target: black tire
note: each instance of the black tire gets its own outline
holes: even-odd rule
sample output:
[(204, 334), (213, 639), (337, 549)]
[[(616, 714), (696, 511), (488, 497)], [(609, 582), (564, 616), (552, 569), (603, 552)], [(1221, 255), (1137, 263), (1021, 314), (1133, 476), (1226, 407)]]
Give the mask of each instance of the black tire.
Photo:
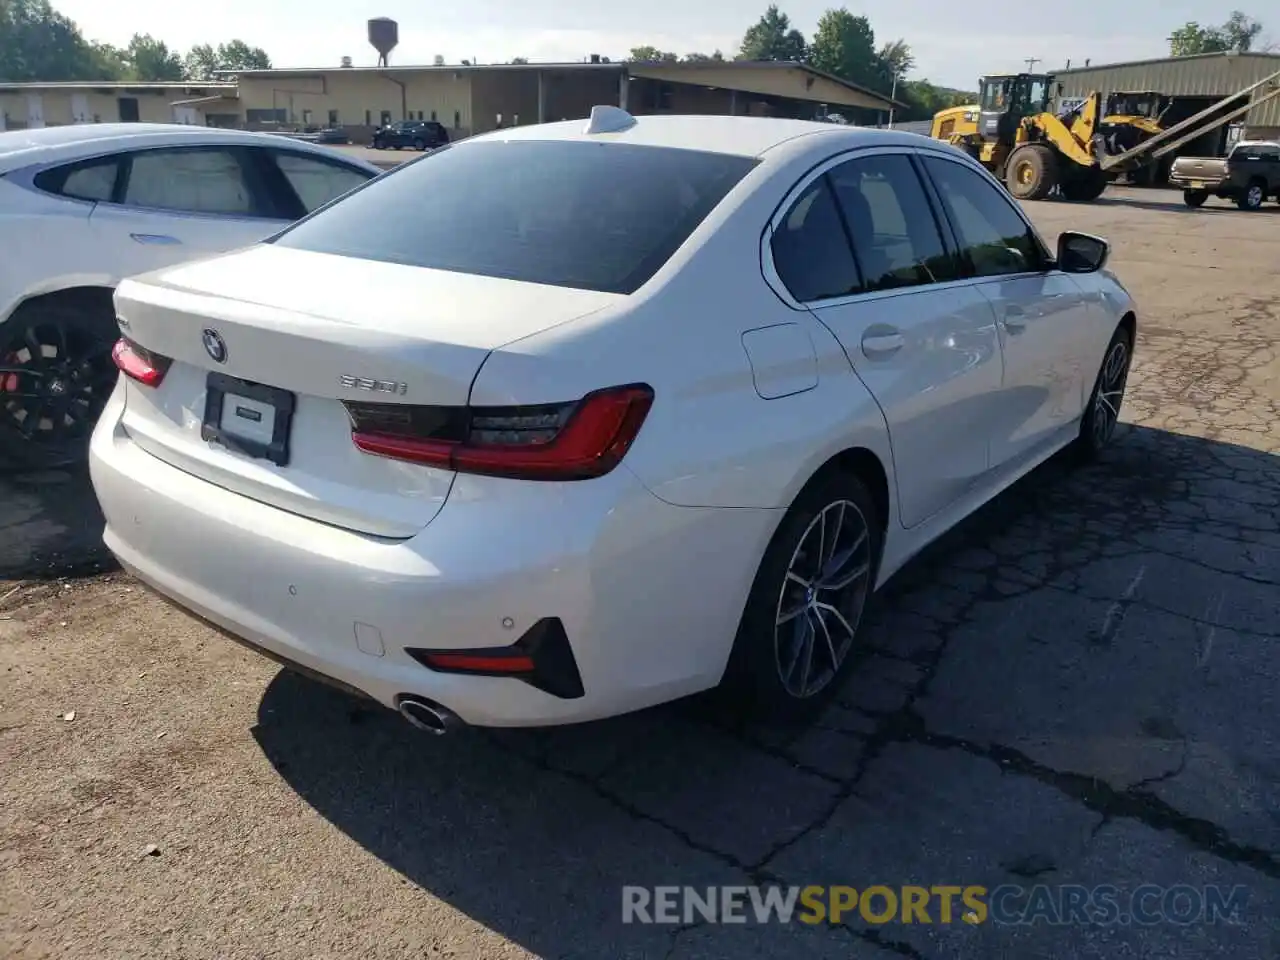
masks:
[(374, 138), (372, 142), (372, 147), (376, 150), (380, 150), (384, 149), (384, 145), (382, 141), (376, 138)]
[(1242, 210), (1255, 211), (1261, 208), (1266, 198), (1266, 182), (1261, 180), (1253, 180), (1246, 187), (1244, 191), (1236, 199), (1237, 206)]
[(1183, 190), (1183, 201), (1186, 206), (1195, 209), (1200, 208), (1206, 201), (1208, 197), (1208, 192), (1199, 190)]
[[(878, 572), (883, 540), (883, 521), (865, 484), (853, 475), (834, 471), (817, 476), (799, 495), (776, 530), (762, 558), (743, 613), (721, 690), (733, 711), (753, 718), (792, 722), (810, 719), (840, 687), (854, 660), (866, 608)], [(828, 554), (826, 587), (818, 586), (816, 551)], [(780, 624), (784, 604), (792, 605), (792, 616)]]
[(1081, 421), (1080, 430), (1074, 446), (1078, 459), (1088, 462), (1096, 459), (1113, 438), (1123, 403), (1125, 389), (1132, 361), (1133, 343), (1129, 330), (1124, 326), (1119, 326), (1113, 335), (1104, 354), (1088, 403)]
[(113, 314), (87, 300), (37, 301), (22, 307), (0, 327), (0, 465), (21, 470), (42, 470), (81, 465), (87, 458), (89, 436), (116, 381), (117, 373), (110, 352), (119, 334)]
[(1057, 156), (1051, 148), (1042, 144), (1027, 144), (1014, 150), (1008, 159), (1006, 166), (1006, 184), (1011, 195), (1020, 200), (1040, 200), (1046, 198), (1059, 183), (1059, 165)]
[(1071, 202), (1091, 202), (1101, 196), (1108, 184), (1108, 180), (1105, 172), (1098, 168), (1082, 168), (1078, 170), (1073, 170), (1070, 175), (1063, 178), (1061, 185), (1062, 198)]
[(413, 144), (414, 148), (420, 152), (425, 151), (426, 147), (425, 142), (420, 138), (415, 140)]

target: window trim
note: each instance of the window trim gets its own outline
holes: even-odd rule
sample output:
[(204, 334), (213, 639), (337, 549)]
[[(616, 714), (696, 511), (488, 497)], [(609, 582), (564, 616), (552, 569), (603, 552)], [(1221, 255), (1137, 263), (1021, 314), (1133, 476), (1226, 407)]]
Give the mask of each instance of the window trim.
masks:
[(864, 146), (845, 149), (822, 160), (810, 168), (786, 191), (762, 231), (759, 250), (762, 273), (767, 284), (785, 305), (796, 311), (820, 310), (856, 303), (916, 294), (926, 291), (945, 290), (999, 280), (1043, 276), (1058, 269), (1056, 260), (1049, 252), (1042, 237), (1020, 207), (1011, 202), (1012, 207), (1046, 254), (1046, 270), (1002, 275), (998, 277), (967, 275), (951, 281), (851, 294), (842, 297), (802, 302), (793, 297), (777, 272), (773, 261), (771, 245), (773, 234), (802, 194), (814, 180), (827, 175), (833, 168), (853, 159), (884, 154), (906, 154), (916, 168), (928, 201), (940, 225), (944, 225), (943, 241), (953, 255), (959, 255), (958, 236), (940, 200), (937, 189), (920, 158), (933, 157), (960, 165), (976, 172), (999, 190), (1004, 189), (985, 168), (946, 145), (910, 146), (897, 144)]

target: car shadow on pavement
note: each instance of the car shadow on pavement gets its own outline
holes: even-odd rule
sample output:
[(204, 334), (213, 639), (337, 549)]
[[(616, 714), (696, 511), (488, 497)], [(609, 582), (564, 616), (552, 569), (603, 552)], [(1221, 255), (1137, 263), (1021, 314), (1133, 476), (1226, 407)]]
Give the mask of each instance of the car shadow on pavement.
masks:
[(86, 467), (43, 471), (0, 473), (0, 580), (21, 578), (40, 579), (91, 575), (116, 568), (116, 563), (101, 540), (104, 522)]
[(863, 662), (817, 723), (797, 730), (733, 724), (705, 696), (581, 727), (533, 731), (466, 731), (433, 739), (396, 717), (284, 670), (265, 691), (253, 734), (282, 779), (326, 820), (416, 885), (508, 940), (546, 957), (826, 957), (1082, 955), (1092, 950), (1076, 928), (859, 927), (713, 928), (622, 925), (622, 886), (812, 883), (1029, 883), (1188, 883), (1192, 858), (1199, 878), (1252, 884), (1262, 926), (1109, 928), (1109, 953), (1131, 937), (1165, 941), (1172, 954), (1205, 956), (1224, 945), (1243, 955), (1280, 933), (1280, 799), (1262, 771), (1280, 772), (1280, 752), (1270, 737), (1280, 673), (1274, 656), (1280, 599), (1280, 507), (1278, 458), (1255, 449), (1126, 424), (1100, 463), (1078, 469), (1056, 457), (929, 548), (894, 579), (878, 600)]

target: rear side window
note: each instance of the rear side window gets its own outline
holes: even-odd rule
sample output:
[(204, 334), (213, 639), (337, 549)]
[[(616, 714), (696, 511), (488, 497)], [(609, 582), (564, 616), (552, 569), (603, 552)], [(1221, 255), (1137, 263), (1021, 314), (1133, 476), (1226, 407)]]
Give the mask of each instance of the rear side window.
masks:
[(302, 203), (305, 213), (310, 213), (326, 203), (366, 182), (371, 176), (362, 171), (313, 157), (287, 152), (273, 152), (278, 167)]
[(773, 232), (771, 243), (774, 266), (780, 280), (798, 302), (805, 303), (845, 296), (859, 292), (861, 285), (858, 272), (832, 191), (825, 177), (818, 177), (799, 197)]
[(235, 152), (221, 148), (186, 149), (141, 151), (133, 154), (122, 202), (126, 205), (181, 212), (249, 217), (270, 215), (252, 189), (244, 166)]
[(909, 158), (901, 154), (873, 156), (849, 161), (833, 169), (828, 175), (848, 227), (866, 290), (876, 291), (957, 280), (959, 272), (956, 262), (944, 246), (937, 222), (920, 180)]
[(756, 161), (747, 157), (615, 143), (513, 140), (480, 142), (446, 147), (399, 169), (288, 230), (272, 241), (284, 247), (538, 283), (626, 294), (635, 291), (661, 267)]
[(1274, 146), (1266, 144), (1252, 144), (1235, 147), (1229, 158), (1234, 161), (1245, 160), (1258, 160), (1273, 161), (1280, 160), (1280, 146)]
[(106, 202), (111, 200), (115, 187), (119, 162), (116, 157), (68, 165), (43, 171), (34, 178), (35, 187), (44, 191), (72, 198), (89, 201)]
[(1004, 195), (994, 186), (977, 173), (958, 163), (927, 157), (923, 161), (935, 184), (961, 247), (962, 255), (968, 260), (977, 276), (996, 276), (1043, 270), (1046, 262), (1044, 251), (1031, 229)]

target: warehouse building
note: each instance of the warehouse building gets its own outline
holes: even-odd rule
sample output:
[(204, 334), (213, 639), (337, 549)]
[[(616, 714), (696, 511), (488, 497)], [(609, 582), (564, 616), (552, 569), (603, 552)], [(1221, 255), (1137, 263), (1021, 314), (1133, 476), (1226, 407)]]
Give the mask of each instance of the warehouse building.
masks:
[(784, 62), (612, 63), (595, 58), (583, 63), (367, 67), (243, 71), (232, 81), (212, 83), (0, 83), (0, 130), (99, 122), (172, 122), (266, 130), (299, 131), (342, 126), (355, 142), (367, 142), (376, 128), (400, 119), (435, 120), (448, 128), (453, 139), (506, 126), (586, 117), (595, 104), (618, 104), (636, 114), (725, 114), (813, 118), (833, 111), (871, 121), (901, 103), (801, 64)]
[(94, 82), (0, 83), (0, 131), (82, 123), (135, 122), (170, 122), (218, 126), (237, 126), (240, 122), (241, 111), (234, 82), (195, 83), (187, 81), (176, 83), (152, 82)]
[[(1280, 54), (1252, 53), (1213, 53), (1155, 60), (1136, 61), (1062, 70), (1056, 73), (1063, 98), (1078, 98), (1096, 90), (1104, 95), (1123, 92), (1156, 92), (1170, 98), (1170, 105), (1162, 120), (1166, 127), (1192, 116), (1224, 98), (1232, 95), (1280, 71)], [(1266, 85), (1223, 108), (1224, 113), (1249, 103), (1258, 104), (1233, 121), (1182, 146), (1176, 152), (1182, 155), (1223, 156), (1234, 141), (1240, 139), (1274, 139), (1280, 137), (1280, 95), (1264, 103), (1257, 102), (1274, 86)]]
[(888, 97), (794, 62), (612, 63), (596, 58), (584, 63), (359, 67), (246, 71), (237, 76), (245, 124), (254, 129), (293, 127), (342, 127), (358, 141), (367, 139), (375, 128), (400, 119), (436, 120), (455, 138), (507, 126), (586, 117), (595, 104), (616, 104), (637, 115), (661, 113), (776, 116), (812, 118), (826, 110), (876, 115), (895, 106)]

